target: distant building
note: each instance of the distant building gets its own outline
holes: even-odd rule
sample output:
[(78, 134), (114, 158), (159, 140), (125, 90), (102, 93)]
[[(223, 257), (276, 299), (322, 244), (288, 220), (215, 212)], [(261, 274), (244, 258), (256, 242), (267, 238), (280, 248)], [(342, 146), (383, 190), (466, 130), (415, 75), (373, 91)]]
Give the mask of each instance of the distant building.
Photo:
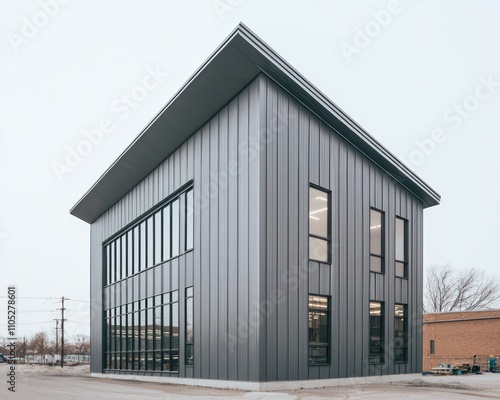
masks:
[(441, 363), (459, 365), (465, 363), (474, 364), (474, 355), (476, 355), (476, 364), (480, 364), (483, 371), (487, 368), (488, 360), (491, 357), (500, 358), (500, 310), (486, 310), (482, 311), (466, 311), (423, 314), (423, 370), (428, 371)]
[(243, 25), (239, 26), (198, 70), (70, 212), (91, 225), (91, 371), (95, 373), (259, 382), (318, 379), (418, 373), (422, 368), (421, 336), (423, 209), (439, 204), (440, 196)]

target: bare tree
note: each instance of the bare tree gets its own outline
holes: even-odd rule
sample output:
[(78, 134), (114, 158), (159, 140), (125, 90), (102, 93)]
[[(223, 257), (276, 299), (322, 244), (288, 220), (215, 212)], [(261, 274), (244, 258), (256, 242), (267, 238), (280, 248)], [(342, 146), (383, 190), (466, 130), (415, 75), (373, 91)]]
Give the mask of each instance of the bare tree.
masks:
[(75, 342), (75, 346), (78, 353), (79, 354), (85, 355), (88, 351), (90, 344), (90, 340), (88, 335), (85, 335), (81, 334), (76, 336)]
[(424, 312), (436, 312), (459, 311), (474, 310), (491, 308), (500, 298), (500, 284), (496, 278), (492, 277), (485, 277), (484, 271), (475, 268), (459, 271), (454, 271), (450, 264), (433, 266), (427, 269), (424, 288)]
[(30, 347), (30, 349), (37, 353), (39, 355), (45, 355), (46, 351), (48, 350), (49, 344), (49, 338), (46, 332), (37, 332), (30, 341), (29, 343)]

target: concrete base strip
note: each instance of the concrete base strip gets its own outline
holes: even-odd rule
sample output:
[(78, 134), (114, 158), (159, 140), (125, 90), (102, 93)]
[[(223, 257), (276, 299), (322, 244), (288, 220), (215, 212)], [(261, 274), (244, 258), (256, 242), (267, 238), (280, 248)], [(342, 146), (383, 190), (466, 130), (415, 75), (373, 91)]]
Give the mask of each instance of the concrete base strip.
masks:
[(203, 379), (164, 377), (129, 375), (91, 373), (91, 377), (156, 383), (206, 387), (224, 389), (230, 389), (248, 391), (259, 391), (263, 392), (276, 391), (284, 391), (300, 389), (311, 389), (329, 387), (356, 385), (379, 383), (385, 383), (409, 381), (422, 378), (421, 373), (415, 374), (387, 375), (377, 376), (310, 380), (284, 381), (262, 382), (235, 381)]

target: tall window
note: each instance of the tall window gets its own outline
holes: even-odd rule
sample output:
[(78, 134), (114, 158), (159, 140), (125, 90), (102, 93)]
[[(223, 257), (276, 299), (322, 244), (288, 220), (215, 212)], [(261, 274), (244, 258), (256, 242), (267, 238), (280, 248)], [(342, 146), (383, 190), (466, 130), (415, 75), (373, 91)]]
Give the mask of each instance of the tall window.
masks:
[(309, 295), (309, 308), (308, 321), (309, 333), (309, 364), (330, 364), (330, 343), (329, 330), (330, 310), (329, 299), (327, 296)]
[(369, 356), (369, 360), (370, 364), (384, 364), (384, 308), (382, 302), (370, 302), (370, 308), (369, 313), (370, 317)]
[(193, 365), (194, 361), (194, 346), (193, 323), (193, 287), (186, 288), (185, 297), (185, 366)]
[(406, 278), (407, 276), (407, 220), (397, 217), (396, 220), (396, 232), (395, 241), (396, 245), (395, 258), (395, 276)]
[(383, 239), (384, 231), (384, 214), (378, 210), (372, 209), (370, 211), (370, 271), (378, 273), (384, 273), (384, 243)]
[(403, 363), (407, 362), (407, 339), (408, 335), (407, 314), (407, 306), (405, 305), (395, 304), (395, 318), (394, 325), (395, 329), (394, 340), (394, 361), (397, 363)]
[(430, 340), (430, 354), (433, 355), (435, 354), (435, 342), (434, 340)]
[(186, 228), (185, 231), (186, 235), (185, 242), (185, 250), (187, 251), (193, 248), (194, 242), (194, 204), (193, 191), (192, 189), (186, 192), (185, 203)]
[(330, 193), (326, 191), (313, 187), (309, 187), (309, 259), (322, 262), (329, 263), (331, 258), (330, 253), (331, 228), (330, 227)]

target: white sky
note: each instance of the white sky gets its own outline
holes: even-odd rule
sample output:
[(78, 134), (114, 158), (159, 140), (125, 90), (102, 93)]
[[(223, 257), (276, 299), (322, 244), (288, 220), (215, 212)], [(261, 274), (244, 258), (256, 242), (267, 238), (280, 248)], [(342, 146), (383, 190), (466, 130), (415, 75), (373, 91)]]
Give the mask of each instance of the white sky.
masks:
[[(72, 0), (43, 12), (42, 4), (57, 0), (2, 0), (0, 7), (0, 213), (0, 296), (6, 296), (8, 283), (17, 284), (19, 296), (41, 298), (66, 297), (89, 301), (89, 225), (69, 215), (69, 210), (189, 77), (241, 20), (393, 153), (410, 164), (419, 175), (442, 195), (442, 205), (425, 211), (425, 266), (449, 262), (457, 269), (479, 267), (491, 275), (498, 273), (497, 247), (499, 242), (499, 174), (500, 70), (500, 2), (494, 0), (388, 1), (276, 0), (176, 0)], [(54, 334), (54, 318), (59, 317), (57, 300), (19, 299), (19, 334), (24, 335), (43, 330)], [(104, 119), (110, 121), (114, 129), (58, 179), (53, 169), (54, 163), (65, 163), (69, 148), (75, 150), (85, 137), (83, 131), (97, 128)], [(155, 68), (169, 73), (142, 100), (125, 109), (121, 97), (128, 94)], [(88, 302), (67, 302), (67, 334), (88, 333)], [(434, 131), (442, 130), (428, 155), (417, 154), (419, 141), (429, 144)], [(6, 298), (0, 297), (0, 336), (6, 336)], [(369, 30), (363, 42), (358, 30)]]

